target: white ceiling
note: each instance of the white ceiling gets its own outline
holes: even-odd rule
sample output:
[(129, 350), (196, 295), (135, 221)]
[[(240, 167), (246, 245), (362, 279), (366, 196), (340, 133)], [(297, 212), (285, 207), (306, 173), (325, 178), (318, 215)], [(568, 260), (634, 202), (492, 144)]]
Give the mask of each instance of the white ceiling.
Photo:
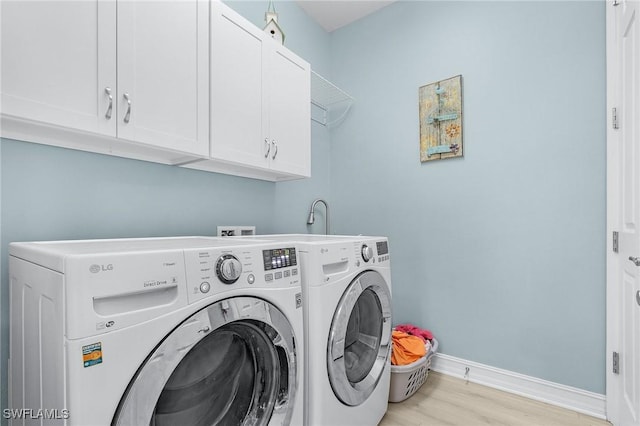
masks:
[(355, 21), (380, 9), (394, 2), (395, 0), (390, 1), (376, 0), (296, 0), (297, 4), (311, 17), (323, 27), (327, 32), (331, 32)]

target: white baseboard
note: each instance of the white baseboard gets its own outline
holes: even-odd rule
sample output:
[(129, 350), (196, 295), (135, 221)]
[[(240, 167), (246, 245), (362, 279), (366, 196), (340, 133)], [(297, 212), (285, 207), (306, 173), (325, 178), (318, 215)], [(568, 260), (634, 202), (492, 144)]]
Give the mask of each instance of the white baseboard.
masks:
[(580, 389), (501, 369), (443, 354), (436, 353), (432, 361), (431, 370), (459, 378), (465, 378), (472, 382), (519, 395), (593, 416), (602, 419), (606, 419), (606, 399), (605, 395), (587, 391)]

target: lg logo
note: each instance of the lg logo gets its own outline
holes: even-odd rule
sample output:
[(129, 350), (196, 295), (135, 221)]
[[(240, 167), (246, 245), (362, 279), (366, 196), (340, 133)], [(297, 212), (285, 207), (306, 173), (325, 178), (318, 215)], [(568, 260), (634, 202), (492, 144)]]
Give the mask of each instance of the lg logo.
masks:
[(89, 268), (90, 272), (95, 274), (96, 273), (107, 271), (112, 271), (113, 269), (113, 265), (111, 264), (104, 265), (92, 264)]

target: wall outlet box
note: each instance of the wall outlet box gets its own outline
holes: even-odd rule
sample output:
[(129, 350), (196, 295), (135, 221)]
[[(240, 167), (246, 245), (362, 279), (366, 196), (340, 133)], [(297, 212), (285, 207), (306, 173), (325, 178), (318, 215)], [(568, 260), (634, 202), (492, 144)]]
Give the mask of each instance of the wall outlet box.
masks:
[(255, 226), (217, 226), (217, 236), (248, 236), (255, 235)]

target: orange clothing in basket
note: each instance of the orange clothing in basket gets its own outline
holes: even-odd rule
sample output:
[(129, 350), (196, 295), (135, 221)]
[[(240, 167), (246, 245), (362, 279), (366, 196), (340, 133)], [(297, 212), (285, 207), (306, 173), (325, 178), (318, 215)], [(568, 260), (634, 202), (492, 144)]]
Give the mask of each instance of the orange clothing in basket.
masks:
[(392, 348), (391, 361), (392, 365), (406, 365), (416, 361), (426, 355), (426, 348), (424, 342), (420, 337), (414, 336), (404, 332), (394, 330), (392, 333)]

